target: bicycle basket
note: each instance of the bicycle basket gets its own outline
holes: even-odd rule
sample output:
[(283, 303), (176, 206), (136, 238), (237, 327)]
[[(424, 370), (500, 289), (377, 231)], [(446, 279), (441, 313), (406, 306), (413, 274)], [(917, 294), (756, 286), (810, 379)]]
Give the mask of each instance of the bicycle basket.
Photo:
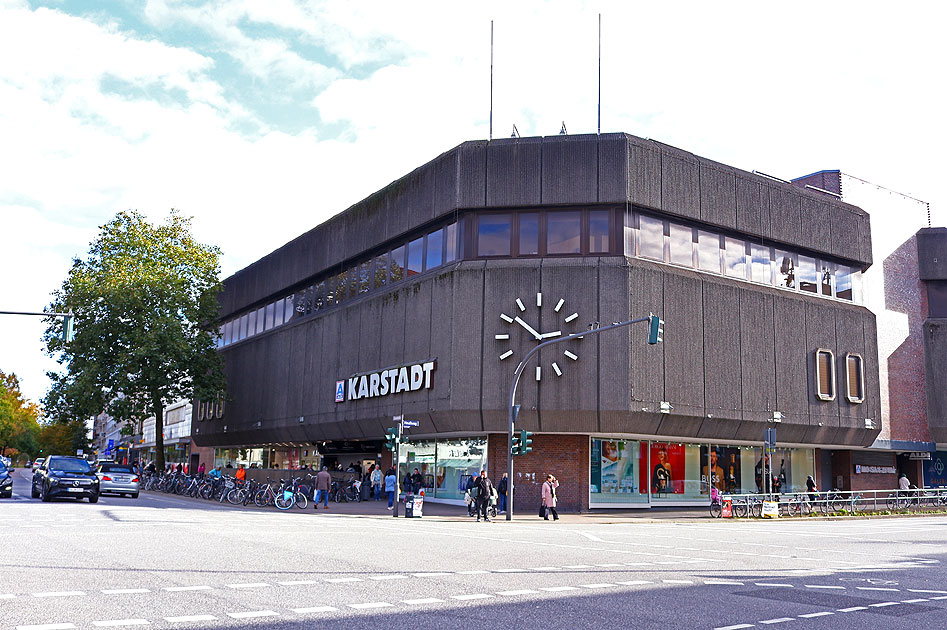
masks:
[(295, 493), (290, 489), (288, 489), (283, 491), (283, 499), (287, 501), (293, 500), (292, 499)]

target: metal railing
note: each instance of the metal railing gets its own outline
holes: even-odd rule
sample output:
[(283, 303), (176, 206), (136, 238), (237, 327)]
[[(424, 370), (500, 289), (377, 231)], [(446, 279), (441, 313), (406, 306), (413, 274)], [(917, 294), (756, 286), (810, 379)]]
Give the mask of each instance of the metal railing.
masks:
[(777, 503), (780, 516), (806, 516), (810, 514), (849, 514), (862, 513), (947, 511), (947, 488), (929, 488), (931, 489), (841, 491), (837, 490), (818, 492), (790, 492), (775, 494), (721, 494), (721, 502), (730, 501), (733, 516), (738, 518), (761, 517), (764, 501)]

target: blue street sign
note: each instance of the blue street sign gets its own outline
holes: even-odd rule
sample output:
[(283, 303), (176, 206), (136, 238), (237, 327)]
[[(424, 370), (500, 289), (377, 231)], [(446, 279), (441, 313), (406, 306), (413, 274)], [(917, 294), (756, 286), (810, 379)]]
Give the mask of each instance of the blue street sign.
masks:
[(109, 439), (107, 448), (110, 452), (114, 446), (114, 439)]
[(417, 427), (419, 426), (419, 421), (415, 420), (403, 420), (402, 422), (402, 426), (406, 428)]

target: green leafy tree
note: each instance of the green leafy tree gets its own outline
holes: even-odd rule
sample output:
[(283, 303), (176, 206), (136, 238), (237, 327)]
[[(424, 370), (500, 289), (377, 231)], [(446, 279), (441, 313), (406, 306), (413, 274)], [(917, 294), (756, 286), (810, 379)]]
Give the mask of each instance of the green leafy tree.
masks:
[(114, 418), (139, 424), (152, 415), (156, 420), (156, 450), (159, 470), (164, 466), (163, 424), (165, 407), (180, 398), (214, 400), (224, 395), (225, 385), (221, 361), (216, 350), (216, 320), (219, 313), (219, 248), (198, 243), (190, 234), (190, 220), (173, 210), (163, 225), (152, 225), (137, 211), (122, 212), (102, 228), (85, 260), (75, 259), (67, 277), (49, 307), (60, 313), (70, 308), (76, 317), (74, 341), (67, 343), (61, 339), (62, 319), (49, 318), (44, 339), (49, 353), (66, 366), (66, 372), (56, 377), (44, 403), (48, 415), (61, 422), (88, 417), (104, 410)]
[(18, 379), (15, 374), (6, 374), (0, 370), (0, 455), (13, 457), (21, 453), (33, 455), (37, 452), (36, 437), (40, 429), (39, 420), (41, 413), (38, 406), (24, 398), (20, 390)]

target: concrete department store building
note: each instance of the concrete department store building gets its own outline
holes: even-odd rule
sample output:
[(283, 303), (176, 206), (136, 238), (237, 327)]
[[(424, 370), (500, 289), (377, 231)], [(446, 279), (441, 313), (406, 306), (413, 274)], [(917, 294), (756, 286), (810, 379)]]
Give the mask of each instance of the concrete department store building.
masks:
[(881, 431), (875, 316), (862, 305), (861, 272), (873, 263), (867, 213), (830, 195), (728, 167), (660, 143), (624, 134), (466, 141), (227, 279), (223, 290), (220, 350), (225, 360), (229, 397), (225, 404), (196, 403), (195, 442), (202, 446), (290, 454), (286, 464), (377, 460), (382, 436), (396, 414), (419, 422), (402, 447), (402, 460), (425, 475), (428, 499), (460, 501), (466, 480), (484, 465), (497, 480), (506, 466), (506, 400), (516, 362), (540, 339), (653, 313), (666, 319), (664, 344), (648, 346), (644, 325), (574, 340), (543, 351), (519, 385), (520, 427), (535, 431), (534, 453), (516, 459), (518, 506), (537, 504), (541, 478), (549, 471), (561, 479), (560, 504), (566, 509), (706, 503), (709, 483), (730, 491), (756, 491), (765, 428), (776, 426), (779, 449), (773, 464), (786, 489), (802, 489), (807, 475), (831, 470), (831, 452), (867, 448)]

